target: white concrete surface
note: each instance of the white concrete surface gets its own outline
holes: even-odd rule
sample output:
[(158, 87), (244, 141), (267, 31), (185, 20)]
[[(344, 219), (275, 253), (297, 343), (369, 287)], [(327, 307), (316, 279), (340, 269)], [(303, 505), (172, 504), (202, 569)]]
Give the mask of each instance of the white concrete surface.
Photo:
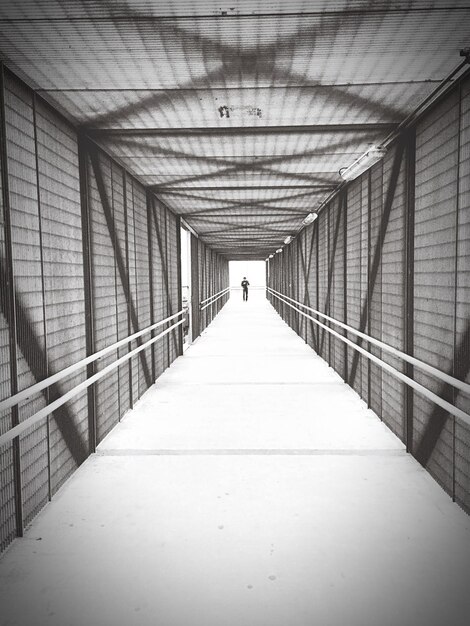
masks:
[(467, 626), (470, 622), (470, 520), (410, 456), (399, 442), (349, 388), (280, 319), (259, 295), (245, 303), (233, 298), (205, 334), (161, 378), (38, 517), (24, 538), (16, 542), (0, 560), (0, 623), (4, 626), (408, 626)]

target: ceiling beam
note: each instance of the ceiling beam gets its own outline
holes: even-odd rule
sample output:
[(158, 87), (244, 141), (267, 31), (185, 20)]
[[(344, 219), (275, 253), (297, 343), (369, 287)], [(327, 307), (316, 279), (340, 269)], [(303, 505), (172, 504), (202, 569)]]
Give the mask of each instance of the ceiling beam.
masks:
[(382, 131), (386, 132), (394, 130), (399, 124), (387, 122), (385, 123), (368, 123), (317, 125), (271, 126), (216, 127), (160, 128), (156, 127), (148, 128), (96, 128), (85, 126), (80, 126), (80, 131), (95, 137), (122, 136), (162, 136), (166, 137), (195, 135), (196, 136), (221, 135), (280, 134), (307, 133), (350, 132), (371, 132)]
[(179, 187), (175, 189), (169, 188), (159, 185), (150, 185), (149, 189), (156, 193), (172, 194), (173, 191), (177, 192), (188, 191), (221, 191), (228, 190), (232, 191), (251, 190), (304, 189), (317, 189), (322, 191), (334, 189), (335, 185), (302, 184), (284, 185), (268, 185), (250, 185), (226, 186), (222, 185), (216, 186), (207, 186)]

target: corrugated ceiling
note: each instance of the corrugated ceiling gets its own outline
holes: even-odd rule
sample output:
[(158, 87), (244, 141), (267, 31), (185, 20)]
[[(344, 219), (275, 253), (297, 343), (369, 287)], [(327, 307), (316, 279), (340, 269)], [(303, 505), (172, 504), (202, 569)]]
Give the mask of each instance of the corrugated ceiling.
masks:
[(286, 235), (298, 233), (304, 216), (315, 209), (340, 182), (339, 171), (372, 145), (379, 143), (460, 63), (459, 50), (470, 45), (470, 8), (467, 2), (361, 0), (255, 1), (210, 2), (131, 0), (116, 1), (80, 0), (3, 0), (0, 5), (0, 53), (6, 64), (107, 150), (194, 228), (205, 242), (231, 258), (264, 258), (281, 245)]

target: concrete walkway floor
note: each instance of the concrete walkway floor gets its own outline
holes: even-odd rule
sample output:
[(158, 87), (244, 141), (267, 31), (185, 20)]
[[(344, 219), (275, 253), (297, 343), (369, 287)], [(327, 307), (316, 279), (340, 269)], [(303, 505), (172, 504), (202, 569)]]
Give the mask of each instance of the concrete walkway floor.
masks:
[(7, 626), (340, 626), (467, 626), (470, 622), (470, 520), (404, 450), (400, 442), (322, 360), (289, 329), (259, 293), (243, 304), (237, 292), (202, 337), (168, 370), (41, 513), (23, 539), (16, 541), (0, 561), (0, 624)]

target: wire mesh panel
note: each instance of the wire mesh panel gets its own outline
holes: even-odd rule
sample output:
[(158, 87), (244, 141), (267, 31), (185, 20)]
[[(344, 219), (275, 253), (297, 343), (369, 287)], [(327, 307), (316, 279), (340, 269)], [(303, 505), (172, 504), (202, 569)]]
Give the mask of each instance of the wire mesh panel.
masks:
[[(220, 267), (218, 263), (218, 255), (215, 253), (213, 253), (212, 269), (214, 277), (214, 293), (218, 293), (222, 290), (221, 281), (221, 276)], [(216, 316), (219, 313), (223, 304), (223, 298), (219, 298), (215, 303), (214, 308), (214, 312)]]
[[(193, 340), (203, 332), (228, 300), (229, 293), (215, 301), (211, 302), (210, 298), (229, 286), (229, 276), (228, 261), (192, 235), (191, 240), (191, 274), (192, 308)], [(174, 302), (177, 302), (178, 293), (176, 288), (177, 284), (174, 280), (173, 295)], [(177, 276), (178, 267), (176, 257), (173, 261), (173, 270)], [(177, 229), (172, 231), (173, 241), (177, 236)], [(179, 346), (175, 342), (175, 349)]]
[[(210, 251), (206, 245), (204, 247), (204, 277), (205, 295), (205, 299), (213, 295), (211, 289), (210, 261)], [(211, 310), (212, 304), (204, 310), (205, 316), (205, 328), (209, 325), (211, 321)]]
[[(295, 299), (299, 301), (303, 301), (304, 294), (303, 293), (303, 288), (301, 284), (300, 257), (302, 242), (302, 238), (298, 237), (294, 243), (293, 254), (293, 269), (292, 273), (293, 281), (293, 290), (295, 294)], [(302, 338), (302, 330), (301, 325), (303, 316), (296, 312), (295, 315), (295, 330)]]
[(199, 240), (191, 233), (190, 240), (191, 272), (191, 310), (192, 332), (192, 340), (194, 340), (200, 335), (200, 309), (199, 305), (200, 299), (200, 291), (199, 248)]
[[(148, 231), (147, 200), (145, 190), (139, 183), (133, 180), (134, 218), (135, 250), (136, 276), (136, 306), (137, 326), (139, 330), (149, 326), (151, 321), (150, 312), (150, 293), (148, 247)], [(147, 349), (140, 352), (136, 358), (139, 374), (139, 398), (153, 383), (152, 374), (151, 349)], [(144, 343), (149, 337), (145, 336), (140, 342)]]
[[(274, 289), (277, 291), (281, 291), (281, 278), (280, 269), (281, 271), (280, 263), (280, 259), (279, 255), (275, 255), (273, 259), (273, 265)], [(272, 301), (277, 312), (280, 314), (281, 310), (280, 300), (279, 300), (273, 296)]]
[[(199, 241), (198, 244), (198, 257), (199, 279), (199, 284), (198, 305), (209, 296), (205, 294), (207, 291), (206, 282), (206, 275), (205, 252), (205, 245)], [(207, 309), (205, 309), (200, 311), (200, 330), (201, 334), (207, 325)]]
[[(206, 275), (207, 289), (208, 297), (214, 295), (213, 285), (212, 264), (212, 252), (206, 245), (205, 253), (206, 267), (205, 265)], [(212, 301), (211, 303), (206, 309), (207, 325), (209, 325), (213, 318), (213, 311), (214, 305)]]
[[(90, 238), (90, 251), (92, 274), (92, 285), (94, 344), (94, 351), (101, 350), (117, 341), (116, 299), (116, 239), (112, 199), (112, 177), (111, 160), (103, 153), (93, 150), (90, 155), (89, 190)], [(117, 370), (113, 370), (106, 376), (95, 383), (97, 440), (101, 441), (104, 437), (119, 420), (119, 394), (118, 389), (119, 379)], [(96, 363), (96, 370), (100, 371), (117, 359), (117, 351), (114, 350)]]
[[(281, 269), (281, 285), (282, 283), (281, 293), (289, 295), (289, 275), (290, 271), (289, 260), (289, 255), (288, 251), (284, 250), (280, 259)], [(289, 312), (290, 308), (288, 305), (281, 301), (282, 318), (287, 324), (289, 319)]]
[[(163, 320), (167, 315), (164, 282), (164, 253), (162, 236), (159, 216), (160, 208), (155, 196), (150, 196), (148, 200), (150, 213), (150, 222), (151, 230), (149, 239), (151, 248), (151, 276), (154, 319), (155, 322)], [(156, 378), (164, 371), (166, 365), (166, 360), (165, 351), (166, 341), (157, 341), (154, 345), (154, 366)], [(163, 328), (158, 326), (156, 333), (162, 332)]]
[[(416, 357), (446, 372), (452, 373), (454, 357), (455, 272), (457, 191), (459, 112), (458, 92), (454, 92), (438, 106), (417, 126), (416, 143), (415, 250), (414, 293), (414, 353)], [(453, 424), (447, 413), (420, 395), (414, 393), (414, 430), (413, 449), (418, 459), (445, 489), (452, 492), (453, 478)], [(452, 401), (450, 390), (423, 372), (415, 371), (415, 379), (446, 399)]]
[[(124, 270), (122, 279), (117, 262), (114, 269), (115, 277), (117, 333), (117, 339), (123, 339), (132, 333), (129, 315), (129, 304), (130, 300), (129, 285), (127, 229), (127, 210), (125, 190), (125, 174), (121, 167), (112, 161), (111, 165), (112, 185), (112, 198), (116, 253), (121, 260)], [(117, 373), (119, 393), (119, 416), (121, 416), (129, 409), (131, 400), (130, 395), (130, 362), (128, 361), (119, 366)], [(123, 356), (129, 352), (129, 345), (125, 345), (118, 348), (118, 358)]]
[[(348, 223), (346, 253), (347, 281), (347, 316), (348, 324), (358, 330), (361, 325), (361, 316), (364, 296), (362, 292), (363, 252), (361, 244), (362, 208), (362, 184), (360, 179), (353, 182), (348, 189)], [(362, 364), (359, 358), (359, 353), (352, 348), (348, 350), (348, 372), (347, 381), (360, 395), (361, 391)], [(348, 338), (355, 343), (361, 343), (355, 335), (349, 333)]]
[[(308, 232), (308, 250), (310, 267), (307, 287), (310, 301), (310, 306), (319, 311), (319, 294), (318, 271), (318, 237), (319, 229), (316, 221)], [(320, 332), (320, 328), (312, 322), (309, 322), (308, 329), (309, 333), (308, 338), (308, 343), (318, 352)]]
[[(0, 150), (0, 259), (1, 267), (0, 300), (0, 399), (4, 399), (11, 395), (10, 346), (9, 302), (8, 283), (8, 263), (6, 247), (6, 236), (5, 229), (6, 225), (5, 214), (7, 209), (4, 205), (3, 199), (6, 192), (3, 179), (4, 168), (6, 164), (3, 159), (2, 151)], [(13, 465), (13, 444), (10, 443), (0, 447), (0, 551), (7, 547), (14, 538), (16, 534), (15, 503), (15, 489)], [(6, 432), (11, 426), (11, 409), (0, 412), (0, 434)], [(0, 109), (0, 121), (3, 128), (3, 111)], [(4, 133), (0, 131), (0, 142)]]
[[(278, 286), (277, 290), (281, 293), (284, 293), (285, 286), (284, 285), (284, 262), (280, 254), (276, 254), (275, 259), (277, 266), (277, 278)], [(278, 308), (278, 312), (282, 319), (283, 319), (285, 305), (283, 304), (281, 300), (275, 299)]]
[[(165, 301), (166, 311), (166, 317), (170, 316), (171, 304), (170, 284), (168, 275), (169, 269), (169, 264), (168, 262), (169, 254), (168, 250), (169, 246), (169, 228), (168, 211), (167, 207), (162, 205), (161, 220), (164, 236), (164, 246), (163, 248), (165, 272), (164, 276), (163, 293)], [(165, 336), (166, 366), (167, 368), (171, 363), (171, 339), (170, 334)]]
[[(382, 336), (382, 284), (383, 226), (383, 163), (379, 162), (370, 171), (370, 181), (371, 189), (369, 221), (370, 225), (369, 262), (369, 334), (373, 337), (380, 340)], [(370, 383), (369, 387), (370, 407), (376, 412), (378, 416), (382, 416), (382, 367), (370, 362)], [(381, 350), (371, 345), (370, 352), (381, 359)]]
[[(339, 321), (346, 322), (345, 314), (346, 279), (345, 274), (346, 218), (346, 199), (345, 195), (341, 195), (335, 203), (335, 209), (331, 216), (331, 227), (333, 238), (332, 242), (331, 261), (331, 265), (333, 274), (331, 291), (333, 296), (331, 310), (332, 317)], [(345, 344), (339, 339), (333, 336), (331, 337), (332, 353), (332, 364), (337, 373), (344, 377), (345, 373)], [(338, 326), (332, 325), (332, 328), (341, 335), (345, 335), (345, 331)]]
[[(53, 374), (86, 357), (85, 317), (81, 215), (77, 140), (75, 131), (50, 109), (39, 101), (36, 108), (38, 167), (42, 242), (44, 295), (48, 373)], [(83, 391), (55, 412), (50, 423), (50, 436), (51, 492), (54, 493), (83, 461), (88, 453), (88, 423), (87, 392)], [(53, 400), (71, 389), (86, 378), (86, 368), (50, 387), (48, 400)]]
[[(296, 270), (295, 274), (297, 282), (298, 300), (304, 304), (308, 298), (307, 296), (306, 283), (306, 274), (307, 270), (305, 258), (306, 258), (306, 254), (307, 238), (305, 229), (297, 236), (296, 247)], [(299, 315), (298, 320), (298, 334), (307, 342), (307, 336), (308, 320), (303, 316)]]
[[(177, 238), (179, 234), (177, 219), (174, 214), (169, 211), (167, 213), (167, 227), (168, 231), (167, 242), (167, 260), (169, 303), (169, 312), (171, 316), (179, 311), (178, 305), (179, 293), (178, 285), (179, 277), (178, 268), (180, 260), (178, 258), (178, 243)], [(171, 331), (169, 340), (170, 352), (170, 364), (179, 356), (179, 336), (178, 329)], [(173, 320), (172, 323), (179, 320)]]
[[(11, 232), (16, 301), (18, 391), (28, 387), (46, 375), (46, 353), (42, 275), (42, 260), (37, 184), (35, 134), (32, 96), (28, 89), (12, 78), (7, 76), (5, 94), (5, 111), (11, 215)], [(20, 438), (22, 491), (24, 522), (28, 523), (48, 500), (49, 489), (48, 462), (48, 425), (43, 421), (28, 429)], [(19, 418), (21, 422), (47, 404), (43, 393), (19, 404)]]
[[(328, 315), (329, 314), (328, 301), (328, 223), (327, 214), (326, 210), (321, 212), (317, 221), (318, 225), (318, 270), (317, 270), (319, 294), (319, 311)], [(318, 354), (327, 361), (329, 356), (328, 344), (328, 332), (321, 328), (319, 330), (319, 339), (318, 343), (319, 347)]]
[[(291, 298), (296, 299), (296, 292), (295, 287), (296, 281), (294, 280), (295, 260), (296, 247), (296, 243), (292, 244), (287, 246), (288, 256), (288, 270), (287, 274), (288, 278), (288, 288), (287, 293)], [(296, 330), (296, 323), (297, 313), (291, 307), (287, 307), (288, 322), (292, 329)]]
[[(212, 289), (212, 294), (218, 293), (219, 289), (218, 290), (217, 271), (217, 254), (212, 250), (210, 250), (210, 266)], [(216, 300), (211, 308), (212, 308), (212, 318), (213, 320), (219, 311), (220, 300)]]
[[(131, 334), (138, 331), (138, 313), (136, 263), (135, 229), (134, 206), (134, 180), (126, 173), (126, 195), (127, 217), (127, 234), (128, 264), (127, 271), (128, 275), (129, 293), (128, 302), (130, 322), (130, 330)], [(131, 403), (133, 406), (139, 397), (139, 355), (130, 358), (131, 376), (131, 383), (130, 390), (132, 399)], [(133, 341), (130, 345), (131, 350), (137, 346), (137, 342)]]
[[(369, 219), (370, 215), (370, 176), (367, 174), (362, 176), (361, 181), (361, 323), (360, 330), (365, 333), (369, 334), (370, 325), (369, 308), (369, 293), (368, 289), (369, 281), (369, 265), (370, 223)], [(360, 354), (358, 363), (360, 364), (361, 372), (361, 389), (360, 394), (364, 401), (368, 402), (369, 397), (370, 377), (370, 360)]]
[[(457, 231), (457, 271), (456, 298), (455, 375), (460, 379), (470, 383), (470, 175), (470, 79), (462, 84), (461, 101), (461, 115), (460, 124), (461, 130), (459, 164), (459, 205)], [(455, 428), (455, 499), (470, 512), (470, 427), (456, 419)], [(466, 412), (470, 414), (470, 398), (461, 394), (456, 394), (456, 405)]]
[[(405, 157), (400, 143), (385, 156), (383, 167), (384, 226), (382, 253), (382, 340), (389, 345), (401, 350), (405, 350), (405, 294), (406, 290), (405, 243)], [(394, 433), (404, 440), (405, 436), (404, 414), (405, 385), (387, 371), (382, 371), (382, 418)], [(382, 359), (400, 371), (404, 371), (404, 360), (392, 356), (387, 351), (382, 351)]]
[[(307, 296), (306, 289), (306, 273), (307, 271), (305, 259), (306, 255), (306, 234), (305, 229), (298, 235), (296, 242), (296, 274), (298, 290), (298, 300), (303, 303), (306, 303)], [(307, 338), (307, 318), (299, 315), (298, 326), (298, 333), (306, 342)]]

